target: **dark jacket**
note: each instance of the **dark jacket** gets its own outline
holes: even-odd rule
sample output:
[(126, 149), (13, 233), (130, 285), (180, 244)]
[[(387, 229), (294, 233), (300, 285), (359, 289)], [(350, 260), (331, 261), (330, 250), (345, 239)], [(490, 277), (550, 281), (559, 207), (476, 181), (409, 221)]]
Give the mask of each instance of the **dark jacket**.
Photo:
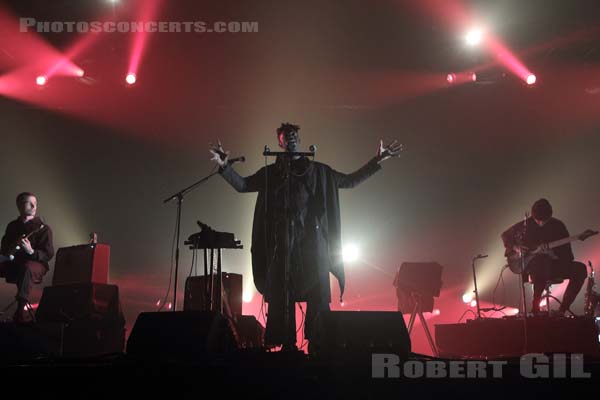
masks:
[[(331, 298), (329, 279), (330, 272), (337, 278), (343, 295), (345, 284), (344, 268), (342, 259), (341, 228), (338, 189), (354, 187), (382, 168), (374, 159), (352, 174), (341, 173), (324, 164), (304, 159), (295, 161), (296, 173), (292, 174), (290, 181), (290, 219), (292, 225), (290, 241), (291, 245), (291, 279), (295, 301), (305, 301), (312, 296), (319, 296), (321, 301), (330, 302)], [(282, 161), (277, 162), (262, 168), (251, 176), (241, 177), (229, 165), (220, 171), (227, 182), (239, 192), (258, 192), (252, 232), (252, 268), (255, 286), (260, 293), (264, 295), (266, 301), (281, 300), (284, 277), (281, 251), (284, 247), (282, 236), (282, 226), (285, 230), (285, 214), (282, 206), (286, 186), (283, 177)]]
[[(29, 255), (21, 249), (15, 253), (15, 262), (27, 260), (37, 261), (41, 263), (49, 270), (48, 262), (54, 257), (54, 250), (52, 238), (52, 231), (50, 227), (44, 224), (44, 228), (28, 237), (34, 251), (33, 255)], [(24, 236), (40, 228), (43, 223), (38, 216), (24, 224), (19, 217), (8, 224), (6, 231), (1, 241), (0, 253), (7, 256), (13, 246)]]
[[(551, 218), (545, 225), (541, 227), (530, 217), (525, 220), (525, 224), (521, 221), (512, 226), (502, 234), (502, 239), (507, 250), (507, 252), (511, 250), (514, 245), (522, 245), (532, 250), (543, 244), (569, 237), (569, 233), (564, 223), (556, 218)], [(568, 243), (552, 250), (560, 261), (566, 262), (573, 261), (574, 257), (570, 243)]]

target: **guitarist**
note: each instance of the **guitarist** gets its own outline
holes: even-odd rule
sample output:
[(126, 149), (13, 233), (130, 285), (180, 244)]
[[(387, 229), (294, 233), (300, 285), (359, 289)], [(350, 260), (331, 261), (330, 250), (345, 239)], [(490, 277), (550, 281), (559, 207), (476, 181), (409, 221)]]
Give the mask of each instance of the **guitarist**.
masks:
[[(563, 297), (559, 312), (562, 316), (567, 311), (575, 299), (585, 280), (587, 271), (584, 264), (574, 261), (574, 257), (570, 243), (552, 249), (554, 256), (544, 253), (535, 255), (525, 268), (524, 280), (529, 275), (534, 287), (532, 313), (539, 313), (541, 297), (546, 281), (553, 279), (568, 279), (569, 283)], [(532, 250), (556, 240), (563, 239), (569, 237), (569, 233), (564, 223), (553, 217), (553, 208), (547, 199), (539, 199), (532, 205), (531, 216), (524, 221), (518, 222), (502, 234), (502, 238), (506, 251), (507, 256), (515, 251), (518, 255), (522, 251)]]
[[(6, 231), (1, 241), (0, 254), (0, 277), (4, 277), (8, 283), (15, 283), (17, 287), (17, 309), (13, 318), (17, 322), (24, 322), (24, 309), (28, 302), (28, 297), (33, 284), (39, 284), (49, 269), (48, 263), (54, 255), (51, 229), (43, 223), (40, 218), (36, 216), (37, 210), (37, 197), (31, 193), (25, 192), (17, 195), (16, 202), (20, 216), (8, 224)], [(8, 256), (15, 256), (12, 260)]]

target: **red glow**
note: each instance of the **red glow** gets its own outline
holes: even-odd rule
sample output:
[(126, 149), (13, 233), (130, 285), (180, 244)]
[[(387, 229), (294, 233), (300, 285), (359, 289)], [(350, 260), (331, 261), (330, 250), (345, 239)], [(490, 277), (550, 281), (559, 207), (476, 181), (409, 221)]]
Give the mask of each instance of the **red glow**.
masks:
[[(102, 34), (98, 33), (89, 33), (82, 36), (82, 38), (74, 43), (69, 49), (64, 52), (64, 56), (57, 62), (53, 64), (51, 68), (44, 74), (49, 78), (56, 74), (61, 75), (83, 77), (84, 73), (83, 69), (73, 64), (71, 60), (74, 60), (76, 57), (81, 55), (84, 51), (88, 49), (102, 37)], [(108, 21), (110, 17), (106, 17), (101, 20), (104, 21)]]
[[(30, 304), (32, 311), (33, 310), (37, 309), (39, 305), (39, 303), (33, 303), (35, 304)], [(26, 305), (23, 307), (23, 311), (27, 311), (28, 309), (28, 305)]]
[(489, 49), (495, 58), (510, 71), (525, 82), (528, 82), (529, 77), (533, 75), (527, 68), (507, 47), (494, 37), (488, 37)]
[(470, 292), (466, 293), (462, 296), (462, 299), (465, 304), (469, 304), (473, 299), (473, 294)]
[(137, 78), (136, 74), (132, 73), (128, 73), (125, 79), (127, 84), (132, 85), (136, 83), (137, 79)]
[(447, 74), (446, 79), (447, 83), (451, 85), (458, 84), (463, 84), (471, 82), (475, 82), (477, 79), (477, 75), (473, 72), (461, 72), (459, 73), (451, 73)]
[[(135, 74), (138, 72), (139, 65), (143, 56), (144, 51), (146, 47), (149, 33), (147, 32), (137, 32), (133, 37), (133, 42), (129, 65), (129, 72)], [(139, 3), (141, 8), (138, 21), (152, 21), (157, 12), (160, 0), (147, 0)]]

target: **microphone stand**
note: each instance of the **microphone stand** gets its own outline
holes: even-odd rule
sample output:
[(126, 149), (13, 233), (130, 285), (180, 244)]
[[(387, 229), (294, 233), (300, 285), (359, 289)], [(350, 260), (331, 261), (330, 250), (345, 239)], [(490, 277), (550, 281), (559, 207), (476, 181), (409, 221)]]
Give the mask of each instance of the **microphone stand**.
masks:
[(173, 292), (173, 306), (172, 311), (176, 311), (177, 303), (178, 270), (179, 266), (180, 240), (181, 217), (182, 205), (183, 199), (185, 195), (199, 186), (213, 176), (219, 173), (218, 170), (205, 177), (165, 199), (162, 204), (165, 204), (173, 200), (177, 200), (176, 232), (176, 240), (175, 263), (174, 294)]
[[(291, 251), (290, 240), (291, 236), (290, 231), (291, 226), (290, 209), (290, 197), (291, 187), (290, 183), (291, 169), (291, 161), (296, 157), (306, 156), (315, 157), (315, 151), (305, 152), (272, 152), (266, 145), (262, 156), (272, 156), (284, 158), (284, 180), (286, 187), (284, 194), (284, 202), (285, 232), (284, 238), (285, 242), (284, 271), (284, 338), (289, 330), (290, 320), (290, 310), (291, 306), (290, 297), (290, 265)], [(293, 330), (294, 334), (292, 345), (296, 341), (295, 332), (295, 326)], [(284, 346), (289, 343), (283, 343)]]
[(477, 319), (481, 319), (481, 310), (480, 306), (478, 290), (477, 285), (477, 281), (475, 267), (475, 263), (478, 259), (487, 257), (487, 255), (485, 256), (478, 255), (472, 259), (472, 268), (474, 285), (474, 289), (477, 307)]
[(526, 355), (528, 346), (527, 323), (527, 307), (526, 298), (525, 279), (527, 275), (525, 271), (525, 258), (523, 242), (525, 241), (525, 237), (527, 230), (527, 221), (528, 215), (526, 211), (525, 216), (523, 223), (523, 228), (522, 239), (520, 247), (521, 255), (521, 292), (523, 312), (523, 328), (524, 336), (523, 351)]

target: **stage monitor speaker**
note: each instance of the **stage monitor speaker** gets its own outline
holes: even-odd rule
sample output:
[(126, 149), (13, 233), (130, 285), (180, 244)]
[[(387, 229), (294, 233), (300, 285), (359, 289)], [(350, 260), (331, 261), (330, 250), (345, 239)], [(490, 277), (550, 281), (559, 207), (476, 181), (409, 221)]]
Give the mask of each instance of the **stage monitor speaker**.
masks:
[[(204, 276), (195, 276), (186, 278), (184, 302), (184, 311), (210, 311), (206, 305), (204, 295), (206, 288), (205, 284), (210, 280)], [(236, 317), (242, 315), (243, 283), (241, 274), (222, 272), (222, 280), (223, 284), (224, 298), (229, 304), (232, 313), (231, 317)], [(214, 281), (213, 286), (213, 298), (216, 299), (217, 287), (216, 273), (213, 277)], [(225, 304), (223, 310), (226, 314)]]
[(127, 354), (138, 358), (149, 359), (197, 361), (232, 352), (237, 349), (237, 345), (230, 321), (220, 314), (215, 312), (189, 311), (180, 311), (178, 312), (148, 312), (139, 314), (127, 343)]
[(396, 274), (393, 284), (396, 288), (396, 293), (398, 301), (398, 311), (408, 314), (412, 313), (415, 307), (416, 298), (419, 299), (420, 306), (418, 312), (432, 312), (434, 305), (434, 297), (439, 297), (442, 284), (441, 276), (443, 267), (439, 264), (434, 262), (406, 262), (401, 265)]
[(118, 287), (115, 285), (88, 283), (45, 287), (36, 314), (39, 327), (50, 331), (49, 336), (60, 339), (60, 350), (56, 347), (54, 352), (66, 356), (92, 356), (117, 353), (123, 352), (125, 343), (125, 319), (120, 304)]
[(261, 349), (265, 347), (264, 343), (265, 329), (257, 319), (253, 316), (238, 316), (235, 324), (237, 331), (239, 347), (245, 349)]
[(94, 320), (124, 325), (125, 321), (120, 303), (118, 286), (105, 284), (87, 283), (85, 284), (75, 284), (45, 287), (36, 314), (36, 319), (40, 322), (63, 322), (70, 323), (74, 321)]
[(404, 262), (399, 269), (394, 280), (394, 286), (417, 292), (425, 296), (439, 297), (442, 284), (442, 273), (443, 267), (439, 264), (435, 262)]
[(107, 284), (108, 280), (110, 256), (110, 246), (106, 244), (97, 244), (93, 245), (87, 244), (61, 248), (57, 251), (52, 286), (79, 283), (96, 283)]
[(411, 351), (411, 342), (402, 313), (395, 312), (375, 311), (344, 311), (340, 312), (328, 311), (318, 314), (314, 336), (315, 343), (311, 348), (316, 349), (316, 356), (323, 359), (341, 363), (352, 360), (370, 363), (372, 354), (379, 353), (395, 354), (406, 360)]

